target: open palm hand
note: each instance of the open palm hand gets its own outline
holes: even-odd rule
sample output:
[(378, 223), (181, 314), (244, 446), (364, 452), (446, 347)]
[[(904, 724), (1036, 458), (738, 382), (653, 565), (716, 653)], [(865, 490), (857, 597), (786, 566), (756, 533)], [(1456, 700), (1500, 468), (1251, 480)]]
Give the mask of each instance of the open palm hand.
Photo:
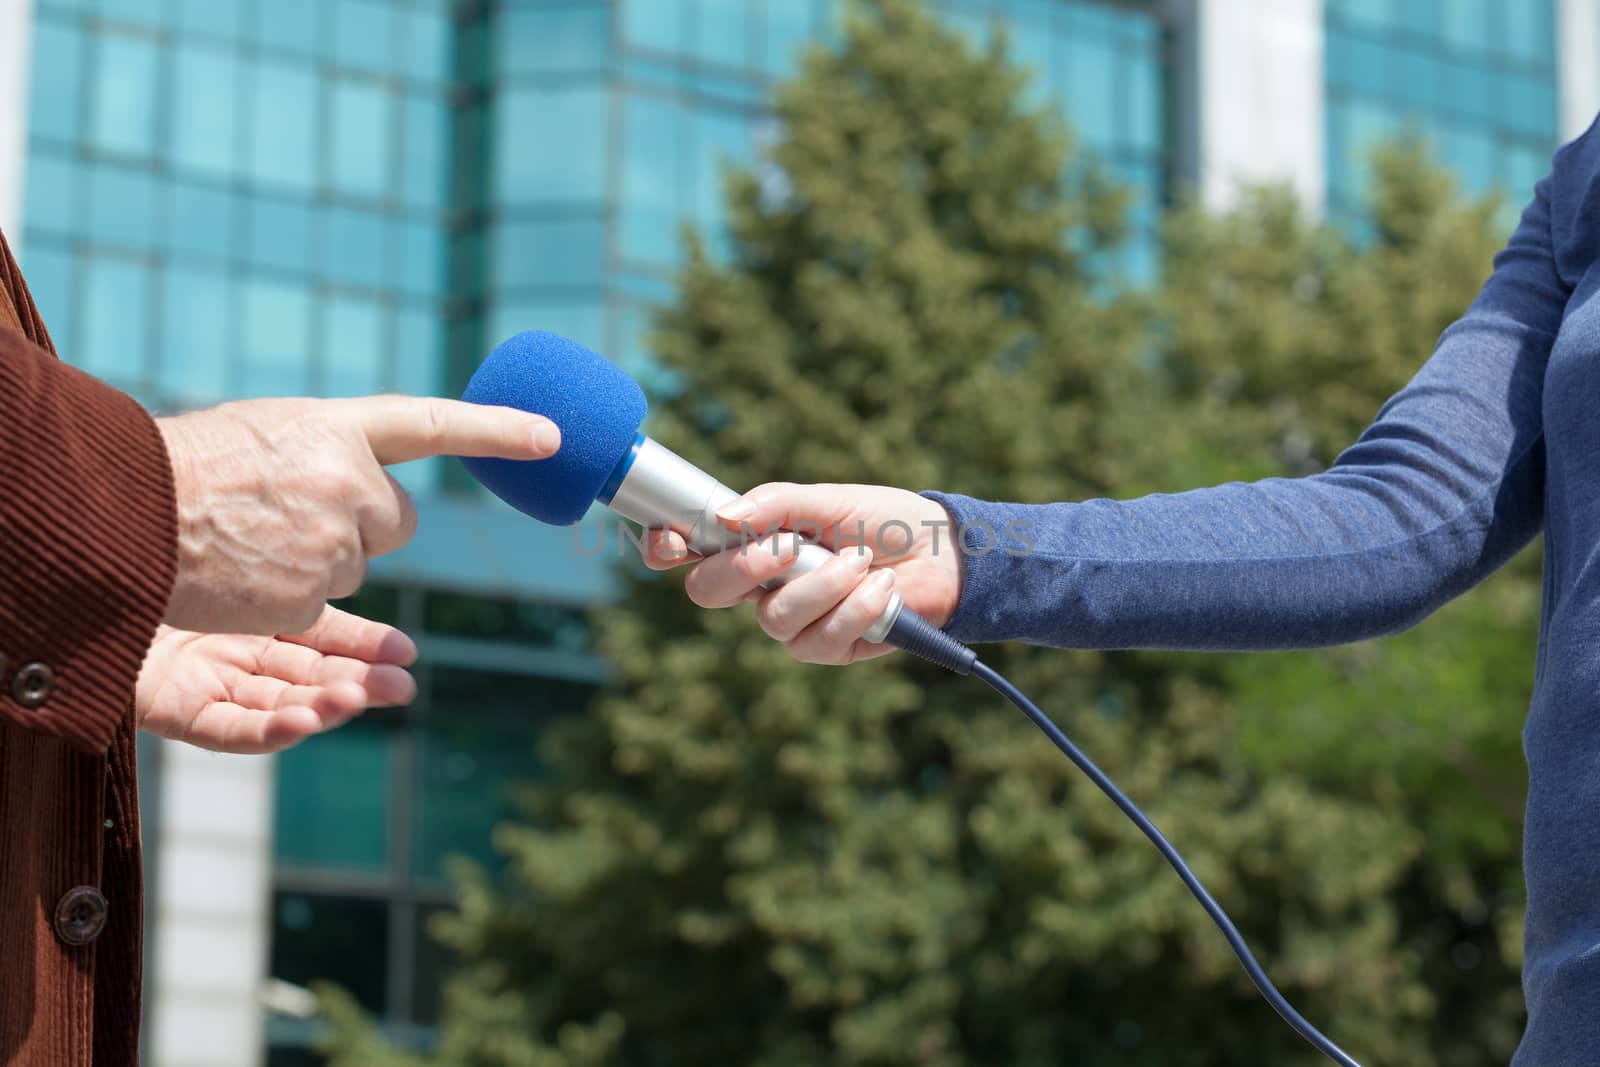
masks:
[(310, 630), (290, 637), (200, 633), (161, 626), (141, 668), (136, 689), (136, 713), (140, 727), (154, 734), (217, 751), (254, 754), (280, 751), (312, 735), (340, 726), (367, 708), (408, 704), (415, 695), (415, 682), (404, 668), (415, 659), (416, 647), (401, 631), (328, 606)]

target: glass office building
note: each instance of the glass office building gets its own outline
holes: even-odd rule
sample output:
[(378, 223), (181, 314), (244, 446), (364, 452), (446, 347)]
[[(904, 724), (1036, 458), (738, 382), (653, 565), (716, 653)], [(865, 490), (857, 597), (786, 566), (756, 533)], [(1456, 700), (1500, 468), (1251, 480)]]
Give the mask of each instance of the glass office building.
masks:
[[(23, 263), (62, 356), (167, 412), (251, 395), (457, 392), (483, 353), (508, 334), (535, 327), (570, 335), (649, 377), (640, 335), (652, 304), (669, 299), (685, 221), (718, 246), (724, 222), (719, 175), (724, 164), (751, 163), (776, 130), (763, 109), (771, 84), (794, 71), (802, 46), (835, 38), (838, 17), (830, 0), (34, 0), (25, 31), (33, 41), (20, 241)], [(359, 608), (420, 635), (419, 701), (404, 712), (380, 712), (265, 763), (190, 763), (184, 754), (154, 745), (144, 767), (151, 882), (150, 1064), (312, 1064), (310, 1025), (257, 1002), (263, 980), (337, 979), (403, 1037), (427, 1043), (448, 959), (424, 932), (428, 916), (450, 901), (445, 857), (458, 852), (494, 866), (490, 834), (516, 782), (538, 774), (533, 746), (550, 716), (579, 713), (606, 669), (590, 651), (584, 609), (608, 595), (606, 562), (573, 555), (570, 536), (538, 528), (477, 493), (448, 462), (401, 469), (423, 515), (417, 543), (377, 566)], [(1414, 125), (1474, 190), (1502, 183), (1523, 199), (1557, 139), (1562, 74), (1553, 56), (1559, 10), (1552, 0), (929, 0), (944, 19), (979, 40), (1003, 19), (1016, 57), (1036, 72), (1031, 99), (1055, 111), (1131, 190), (1136, 242), (1116, 271), (1138, 283), (1158, 271), (1157, 210), (1178, 184), (1230, 170), (1232, 160), (1193, 150), (1196, 130), (1239, 122), (1267, 132), (1325, 129), (1326, 159), (1284, 159), (1295, 175), (1311, 174), (1333, 217), (1353, 217), (1364, 191), (1363, 153), (1378, 137)], [(1288, 36), (1314, 40), (1323, 61), (1287, 71), (1316, 112), (1267, 116), (1261, 100), (1211, 99), (1192, 57), (1249, 68), (1251, 42), (1196, 45), (1218, 13), (1244, 22), (1298, 19)], [(187, 888), (252, 855), (261, 869), (237, 886), (238, 909), (196, 919)], [(265, 765), (260, 797), (226, 794), (238, 779)], [(226, 813), (196, 824), (196, 806)]]
[(1558, 74), (1555, 54), (1556, 0), (1326, 0), (1326, 116), (1329, 206), (1335, 217), (1352, 218), (1359, 212), (1365, 195), (1368, 153), (1375, 144), (1409, 131), (1424, 135), (1438, 159), (1448, 166), (1471, 192), (1505, 191), (1517, 212), (1531, 195), (1533, 184), (1545, 174), (1558, 136)]

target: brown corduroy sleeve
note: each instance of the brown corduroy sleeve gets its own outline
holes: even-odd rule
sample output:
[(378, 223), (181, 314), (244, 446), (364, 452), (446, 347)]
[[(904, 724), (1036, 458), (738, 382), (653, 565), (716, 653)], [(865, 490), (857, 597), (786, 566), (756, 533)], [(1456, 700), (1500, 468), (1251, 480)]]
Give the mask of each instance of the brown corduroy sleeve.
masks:
[[(0, 679), (0, 720), (60, 739), (86, 751), (104, 751), (126, 713), (138, 671), (168, 601), (176, 570), (176, 512), (170, 465), (164, 442), (152, 417), (130, 397), (61, 362), (23, 334), (0, 323), (0, 654), (6, 661)], [(0, 237), (0, 284), (8, 288), (20, 326), (45, 344), (50, 343), (13, 262)], [(54, 688), (39, 708), (26, 707), (11, 690), (17, 668), (30, 663), (43, 663), (54, 675)]]

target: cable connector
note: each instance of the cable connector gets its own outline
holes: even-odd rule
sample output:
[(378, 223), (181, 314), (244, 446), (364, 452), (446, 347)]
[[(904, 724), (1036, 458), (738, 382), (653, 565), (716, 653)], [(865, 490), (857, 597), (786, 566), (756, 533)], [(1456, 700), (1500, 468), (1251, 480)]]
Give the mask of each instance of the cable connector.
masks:
[(976, 653), (908, 608), (902, 607), (884, 639), (885, 642), (962, 676), (970, 675), (977, 658)]

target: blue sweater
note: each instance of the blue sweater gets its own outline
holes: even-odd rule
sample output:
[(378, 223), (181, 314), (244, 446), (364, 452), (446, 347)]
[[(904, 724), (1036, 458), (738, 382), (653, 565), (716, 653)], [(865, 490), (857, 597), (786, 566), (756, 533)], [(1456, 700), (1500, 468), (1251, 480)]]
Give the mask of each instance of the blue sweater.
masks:
[(1523, 735), (1531, 779), (1525, 815), (1526, 918), (1524, 984), (1530, 1022), (1513, 1063), (1519, 1067), (1600, 1063), (1600, 296), (1600, 123), (1560, 150), (1480, 294), (1407, 386), (1383, 405), (1371, 427), (1324, 473), (1125, 500), (1023, 506), (934, 493), (964, 529), (966, 581), (949, 631), (966, 642), (1023, 640), (1065, 647), (1230, 650), (1309, 648), (1399, 632), (1482, 580), (1545, 529), (1544, 590), (1534, 692)]

